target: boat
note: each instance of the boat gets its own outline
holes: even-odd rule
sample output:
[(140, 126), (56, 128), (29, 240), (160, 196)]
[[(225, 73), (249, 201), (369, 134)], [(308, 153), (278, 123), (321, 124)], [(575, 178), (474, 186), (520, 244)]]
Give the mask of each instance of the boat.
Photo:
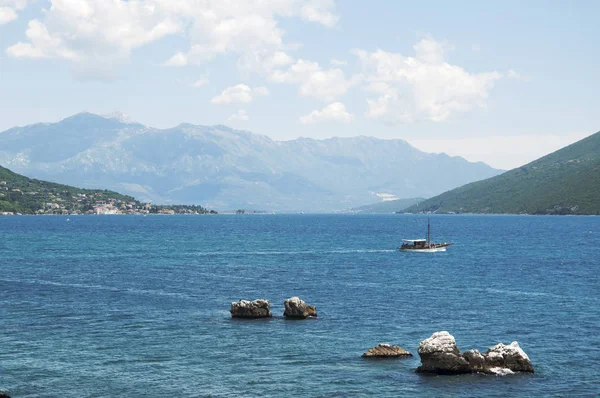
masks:
[(431, 234), (430, 221), (428, 216), (428, 222), (427, 239), (403, 239), (401, 247), (400, 246), (399, 251), (418, 252), (444, 252), (448, 246), (452, 245), (452, 243), (445, 242), (443, 243), (435, 243), (431, 241)]

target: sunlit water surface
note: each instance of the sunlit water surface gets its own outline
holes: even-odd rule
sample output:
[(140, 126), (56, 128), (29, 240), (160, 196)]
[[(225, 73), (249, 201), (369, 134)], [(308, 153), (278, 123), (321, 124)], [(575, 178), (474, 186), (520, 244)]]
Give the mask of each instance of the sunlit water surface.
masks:
[[(397, 253), (401, 239), (424, 237), (427, 217), (412, 215), (355, 216), (349, 215), (221, 215), (215, 216), (76, 216), (0, 217), (0, 321), (0, 389), (14, 397), (214, 397), (455, 396), (596, 396), (600, 391), (600, 217), (470, 216), (431, 216), (434, 240), (455, 242), (446, 253)], [(461, 350), (476, 348), (482, 351), (499, 342), (518, 341), (533, 362), (536, 374), (507, 376), (424, 376), (413, 372), (419, 364), (418, 343), (440, 329), (453, 333)], [(275, 317), (269, 320), (233, 321), (228, 311), (232, 300), (269, 298)], [(296, 295), (317, 306), (319, 318), (300, 321), (282, 320), (283, 300)], [(363, 361), (362, 352), (381, 342), (398, 344), (416, 355), (404, 360)]]

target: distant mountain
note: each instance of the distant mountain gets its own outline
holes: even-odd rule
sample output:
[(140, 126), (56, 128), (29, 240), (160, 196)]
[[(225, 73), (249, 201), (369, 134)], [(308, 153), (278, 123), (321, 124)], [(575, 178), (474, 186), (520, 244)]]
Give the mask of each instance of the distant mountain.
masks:
[(600, 132), (530, 163), (495, 177), (465, 185), (427, 200), (406, 210), (406, 211), (472, 213), (553, 214), (593, 214), (600, 215)]
[(403, 199), (389, 200), (358, 207), (350, 210), (350, 212), (358, 213), (373, 214), (379, 214), (400, 212), (416, 204), (424, 201), (424, 198), (410, 198), (408, 199)]
[(86, 187), (102, 187), (130, 194), (141, 200), (159, 203), (202, 203), (211, 208), (228, 209), (258, 209), (281, 211), (330, 211), (350, 208), (373, 202), (382, 194), (398, 197), (430, 197), (463, 184), (497, 175), (501, 172), (483, 163), (473, 163), (459, 157), (421, 152), (402, 140), (382, 140), (368, 137), (340, 138), (317, 140), (303, 138), (279, 142), (264, 136), (220, 126), (199, 126), (187, 124), (164, 130), (142, 126), (118, 114), (105, 117), (82, 112), (57, 123), (48, 123), (12, 128), (0, 134), (0, 164), (20, 173), (38, 178)]

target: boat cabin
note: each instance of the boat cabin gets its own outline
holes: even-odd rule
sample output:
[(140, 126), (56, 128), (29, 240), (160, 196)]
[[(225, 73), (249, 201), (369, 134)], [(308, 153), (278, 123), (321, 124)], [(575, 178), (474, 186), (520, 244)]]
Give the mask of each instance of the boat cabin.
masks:
[(401, 249), (423, 249), (425, 248), (427, 244), (427, 240), (425, 239), (403, 239)]

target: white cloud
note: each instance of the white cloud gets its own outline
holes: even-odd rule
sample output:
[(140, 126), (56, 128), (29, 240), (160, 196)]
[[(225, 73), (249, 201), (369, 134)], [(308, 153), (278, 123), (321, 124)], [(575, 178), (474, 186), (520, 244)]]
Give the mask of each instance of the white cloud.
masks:
[(269, 90), (265, 87), (257, 87), (252, 89), (248, 86), (244, 84), (238, 84), (238, 85), (226, 88), (220, 95), (216, 96), (210, 100), (211, 103), (216, 104), (244, 103), (248, 103), (252, 101), (254, 96), (264, 96), (269, 95)]
[(345, 66), (349, 63), (345, 60), (331, 59), (330, 62), (332, 65), (337, 66)]
[(570, 133), (562, 135), (543, 135), (527, 134), (515, 136), (501, 136), (469, 137), (453, 139), (438, 139), (434, 138), (422, 139), (409, 139), (410, 144), (423, 151), (438, 153), (443, 152), (453, 156), (460, 156), (470, 161), (482, 161), (494, 167), (502, 169), (511, 169), (521, 166), (591, 135), (587, 133)]
[(181, 52), (179, 52), (175, 54), (170, 58), (163, 63), (163, 66), (171, 67), (175, 67), (186, 66), (188, 63), (187, 55)]
[[(51, 5), (44, 13), (42, 18), (30, 21), (26, 40), (10, 46), (7, 51), (10, 56), (18, 58), (55, 58), (70, 61), (78, 68), (113, 69), (117, 65), (127, 62), (132, 51), (169, 35), (179, 33), (189, 40), (189, 47), (176, 52), (162, 64), (168, 66), (183, 66), (211, 60), (219, 55), (236, 54), (245, 60), (242, 64), (252, 64), (249, 60), (258, 59), (258, 67), (269, 70), (290, 64), (294, 61), (285, 53), (284, 32), (279, 25), (281, 18), (300, 18), (333, 27), (337, 19), (333, 0), (131, 0), (50, 0)], [(27, 0), (0, 0), (0, 18), (4, 23), (15, 18), (15, 11), (25, 5)]]
[(245, 110), (240, 109), (235, 113), (231, 115), (228, 119), (230, 121), (247, 121), (249, 118)]
[(300, 122), (304, 124), (311, 124), (327, 122), (350, 123), (354, 118), (354, 116), (346, 111), (345, 105), (339, 102), (334, 103), (330, 104), (320, 110), (313, 110), (310, 114), (300, 117)]
[(192, 84), (193, 87), (198, 88), (205, 86), (209, 82), (207, 78), (203, 77), (199, 79)]
[(452, 49), (448, 44), (430, 39), (423, 39), (414, 46), (416, 57), (407, 57), (400, 54), (378, 50), (371, 53), (361, 50), (353, 50), (354, 54), (358, 56), (363, 65), (363, 77), (368, 84), (364, 87), (366, 91), (374, 93), (378, 97), (367, 99), (368, 109), (365, 116), (372, 118), (381, 118), (394, 122), (404, 123), (419, 120), (444, 121), (457, 112), (466, 112), (478, 107), (482, 108), (486, 106), (486, 100), (494, 84), (501, 76), (499, 72), (479, 73), (469, 73), (459, 66), (450, 64), (445, 61), (445, 54)]
[(319, 23), (329, 27), (334, 26), (338, 19), (334, 13), (335, 7), (334, 0), (153, 0), (163, 4), (168, 3), (171, 11), (189, 22), (190, 47), (185, 53), (186, 63), (197, 64), (211, 60), (220, 55), (231, 54), (238, 54), (240, 58), (238, 64), (244, 68), (262, 72), (294, 62), (285, 52), (287, 46), (284, 40), (284, 31), (279, 25), (279, 19), (299, 17), (304, 20)]
[(511, 69), (510, 68), (507, 74), (508, 78), (523, 81), (528, 81), (531, 79), (527, 76), (524, 76)]
[(300, 59), (286, 70), (276, 70), (271, 73), (270, 78), (273, 82), (283, 83), (298, 84), (300, 95), (317, 99), (326, 102), (331, 102), (348, 91), (348, 89), (357, 83), (357, 79), (346, 79), (344, 72), (340, 68), (322, 69), (317, 62)]
[(5, 24), (16, 19), (17, 19), (17, 14), (15, 9), (8, 7), (0, 7), (0, 25)]
[(2, 25), (17, 19), (18, 15), (17, 12), (23, 10), (26, 6), (29, 0), (0, 0), (0, 25)]
[(302, 5), (301, 14), (302, 18), (307, 21), (316, 22), (328, 27), (332, 27), (336, 25), (339, 17), (330, 11), (335, 8), (334, 0), (313, 0), (303, 6)]
[(166, 12), (157, 0), (151, 0), (147, 2), (133, 1), (80, 0), (78, 1), (52, 0), (50, 8), (45, 13), (44, 21), (36, 19), (29, 21), (26, 35), (28, 40), (14, 44), (7, 49), (8, 55), (17, 58), (56, 58), (71, 61), (74, 65), (74, 69), (105, 76), (113, 70), (115, 66), (127, 61), (131, 51), (173, 33), (182, 31), (183, 26), (181, 22)]

